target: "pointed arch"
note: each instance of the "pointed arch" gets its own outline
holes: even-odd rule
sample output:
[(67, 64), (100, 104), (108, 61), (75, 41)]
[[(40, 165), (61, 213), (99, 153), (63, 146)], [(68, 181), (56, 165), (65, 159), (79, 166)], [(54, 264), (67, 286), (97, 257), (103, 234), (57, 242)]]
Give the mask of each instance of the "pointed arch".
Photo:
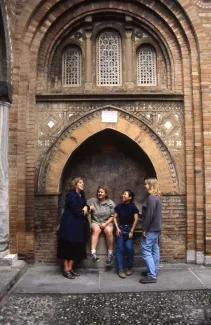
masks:
[(179, 188), (178, 179), (175, 166), (173, 160), (166, 147), (154, 132), (149, 127), (133, 116), (118, 109), (118, 123), (103, 123), (101, 119), (101, 113), (103, 109), (102, 108), (97, 111), (86, 115), (73, 124), (68, 127), (50, 149), (47, 156), (40, 169), (37, 189), (38, 193), (52, 194), (53, 193), (60, 193), (60, 186), (63, 170), (69, 158), (75, 149), (79, 147), (83, 142), (91, 136), (103, 130), (110, 128), (120, 133), (124, 134), (139, 145), (152, 162), (158, 178), (161, 182), (161, 188), (162, 192), (179, 192)]

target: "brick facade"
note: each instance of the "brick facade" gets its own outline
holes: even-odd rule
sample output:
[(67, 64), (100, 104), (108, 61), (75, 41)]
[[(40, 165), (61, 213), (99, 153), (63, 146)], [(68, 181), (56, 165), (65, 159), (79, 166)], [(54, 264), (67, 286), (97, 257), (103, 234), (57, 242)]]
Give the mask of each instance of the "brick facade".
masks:
[[(211, 7), (207, 1), (189, 0), (172, 1), (168, 0), (150, 1), (146, 0), (118, 1), (85, 1), (81, 0), (67, 1), (46, 0), (41, 3), (37, 0), (11, 1), (8, 7), (10, 19), (13, 64), (12, 77), (14, 89), (13, 103), (10, 113), (9, 153), (10, 219), (10, 251), (29, 261), (40, 260), (55, 260), (54, 248), (56, 241), (55, 233), (59, 214), (59, 194), (64, 191), (61, 180), (64, 169), (75, 149), (90, 137), (108, 128), (125, 135), (145, 152), (153, 165), (164, 194), (164, 228), (161, 239), (162, 260), (181, 259), (198, 263), (211, 264), (211, 231), (210, 224), (211, 202), (210, 188), (211, 166), (210, 116), (211, 102), (211, 58), (210, 21)], [(114, 87), (96, 86), (96, 54), (95, 41), (99, 32), (106, 28), (114, 28), (122, 38), (122, 86)], [(157, 64), (158, 82), (157, 86), (142, 87), (136, 86), (136, 71), (135, 54), (144, 38), (146, 42), (154, 46), (157, 54)], [(64, 47), (71, 42), (77, 43), (82, 52), (82, 87), (61, 87), (61, 54)], [(118, 124), (102, 124), (100, 117), (101, 111), (107, 109), (118, 111)], [(130, 34), (132, 47), (131, 54), (125, 45)], [(171, 122), (174, 134), (164, 128), (165, 122)], [(127, 55), (131, 55), (132, 65), (126, 63)], [(45, 254), (48, 244), (53, 254)], [(46, 125), (50, 122), (54, 123), (52, 129)], [(82, 33), (82, 37), (77, 39), (77, 32)], [(91, 52), (87, 55), (89, 47), (91, 43)], [(52, 214), (52, 223), (48, 221)]]

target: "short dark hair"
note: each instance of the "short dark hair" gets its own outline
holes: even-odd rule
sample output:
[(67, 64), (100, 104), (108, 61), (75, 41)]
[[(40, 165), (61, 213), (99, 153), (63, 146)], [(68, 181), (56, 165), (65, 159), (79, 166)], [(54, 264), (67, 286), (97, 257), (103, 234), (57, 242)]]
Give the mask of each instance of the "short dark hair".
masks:
[(135, 195), (136, 194), (132, 191), (128, 189), (125, 189), (123, 192), (123, 193), (126, 192), (128, 193), (129, 197), (131, 197), (130, 202), (133, 202)]

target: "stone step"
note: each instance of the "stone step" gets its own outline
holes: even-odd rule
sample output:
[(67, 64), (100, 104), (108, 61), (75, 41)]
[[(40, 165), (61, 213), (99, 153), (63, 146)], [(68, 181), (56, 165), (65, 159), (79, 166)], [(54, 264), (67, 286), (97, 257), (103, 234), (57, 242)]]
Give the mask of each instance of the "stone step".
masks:
[[(87, 259), (80, 262), (80, 267), (83, 268), (92, 268), (96, 269), (101, 268), (105, 268), (105, 266), (107, 255), (101, 254), (97, 254), (98, 259), (99, 257), (99, 262), (95, 263), (92, 262), (90, 253), (87, 255)], [(145, 265), (144, 261), (142, 260), (140, 256), (134, 256), (134, 267), (144, 267)], [(114, 256), (113, 264), (112, 264), (111, 268), (116, 268), (116, 257)], [(125, 255), (124, 260), (124, 265), (126, 268), (127, 263), (127, 259)]]
[(0, 263), (1, 267), (3, 265), (7, 266), (5, 265), (13, 265), (18, 259), (17, 254), (8, 254), (6, 255), (2, 258), (0, 259)]

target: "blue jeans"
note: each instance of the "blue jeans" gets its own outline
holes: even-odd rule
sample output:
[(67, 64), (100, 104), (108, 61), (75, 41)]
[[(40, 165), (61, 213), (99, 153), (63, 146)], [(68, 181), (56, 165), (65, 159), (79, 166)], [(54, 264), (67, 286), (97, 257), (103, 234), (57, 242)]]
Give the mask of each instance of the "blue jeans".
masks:
[(141, 243), (141, 255), (145, 262), (147, 269), (147, 276), (156, 279), (157, 274), (159, 266), (160, 258), (160, 250), (158, 242), (158, 240), (160, 232), (147, 232), (147, 237), (142, 236)]
[(116, 239), (116, 257), (117, 271), (122, 270), (123, 270), (124, 249), (125, 247), (127, 251), (127, 266), (128, 268), (132, 268), (133, 267), (134, 253), (133, 243), (133, 239), (124, 239), (124, 235), (128, 235), (130, 231), (130, 229), (125, 229), (121, 226), (119, 226), (120, 229), (122, 234)]

